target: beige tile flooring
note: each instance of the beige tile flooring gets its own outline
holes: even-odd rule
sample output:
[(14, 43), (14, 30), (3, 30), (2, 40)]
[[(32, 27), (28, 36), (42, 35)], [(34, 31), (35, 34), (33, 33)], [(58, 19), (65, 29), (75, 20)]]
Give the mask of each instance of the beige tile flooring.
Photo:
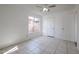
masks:
[(34, 39), (27, 41), (29, 42), (24, 42), (17, 45), (13, 46), (0, 50), (0, 53), (3, 53), (7, 51), (16, 46), (18, 47), (18, 50), (15, 51), (8, 54), (78, 54), (79, 52), (75, 46), (75, 44), (74, 43), (70, 41), (62, 40), (54, 38), (46, 37), (39, 37)]

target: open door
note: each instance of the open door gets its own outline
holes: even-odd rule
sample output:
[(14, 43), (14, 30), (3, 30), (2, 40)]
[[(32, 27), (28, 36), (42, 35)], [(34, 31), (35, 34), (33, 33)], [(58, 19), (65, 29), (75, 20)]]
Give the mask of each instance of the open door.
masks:
[(55, 24), (53, 23), (55, 23), (53, 18), (51, 17), (46, 16), (46, 17), (43, 18), (43, 35), (50, 37), (55, 37)]

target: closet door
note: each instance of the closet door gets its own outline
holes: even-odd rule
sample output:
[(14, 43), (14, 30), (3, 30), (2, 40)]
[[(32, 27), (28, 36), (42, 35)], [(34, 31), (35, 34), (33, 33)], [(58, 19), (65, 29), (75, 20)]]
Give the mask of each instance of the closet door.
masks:
[(70, 41), (75, 41), (75, 21), (73, 11), (70, 11), (64, 14), (64, 32), (65, 38), (63, 39)]
[(53, 17), (49, 17), (48, 20), (48, 27), (47, 25), (48, 28), (47, 33), (49, 37), (54, 37), (55, 35), (55, 23)]
[(55, 37), (59, 39), (64, 39), (64, 25), (63, 27), (64, 23), (63, 25), (63, 20), (61, 15), (57, 15), (55, 18)]

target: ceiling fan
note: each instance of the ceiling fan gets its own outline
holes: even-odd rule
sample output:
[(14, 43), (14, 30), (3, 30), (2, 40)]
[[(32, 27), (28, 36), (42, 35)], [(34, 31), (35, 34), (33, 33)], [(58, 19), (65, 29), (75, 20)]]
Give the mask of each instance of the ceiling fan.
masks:
[(51, 7), (52, 8), (56, 7), (56, 5), (54, 4), (41, 4), (43, 5), (38, 5), (35, 7), (40, 8), (41, 8), (43, 12), (49, 12)]

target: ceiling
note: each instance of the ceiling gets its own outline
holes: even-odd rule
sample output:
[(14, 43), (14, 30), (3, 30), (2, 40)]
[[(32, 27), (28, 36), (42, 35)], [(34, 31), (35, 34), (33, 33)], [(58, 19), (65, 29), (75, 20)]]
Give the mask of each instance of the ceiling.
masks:
[[(48, 13), (50, 14), (60, 12), (72, 10), (75, 8), (75, 4), (56, 4), (56, 7), (50, 8), (50, 11)], [(41, 14), (43, 14), (42, 10), (43, 9), (35, 6), (41, 5), (39, 6), (44, 6), (44, 4), (30, 4), (26, 6), (28, 6), (28, 9), (29, 11)]]
[[(29, 12), (29, 13), (36, 13), (37, 14), (43, 15), (42, 8), (39, 8), (35, 6), (41, 5), (40, 6), (44, 6), (44, 4), (19, 4), (17, 5), (17, 4), (16, 5), (5, 5), (5, 6), (8, 6), (12, 8), (13, 7), (13, 8), (16, 7), (17, 8), (18, 7), (19, 9), (26, 10), (26, 12)], [(73, 10), (75, 8), (75, 4), (56, 4), (56, 7), (50, 8), (50, 11), (48, 13), (51, 15), (52, 13), (63, 12), (65, 11)], [(52, 5), (50, 4), (50, 5)], [(4, 5), (3, 6), (4, 6)]]

